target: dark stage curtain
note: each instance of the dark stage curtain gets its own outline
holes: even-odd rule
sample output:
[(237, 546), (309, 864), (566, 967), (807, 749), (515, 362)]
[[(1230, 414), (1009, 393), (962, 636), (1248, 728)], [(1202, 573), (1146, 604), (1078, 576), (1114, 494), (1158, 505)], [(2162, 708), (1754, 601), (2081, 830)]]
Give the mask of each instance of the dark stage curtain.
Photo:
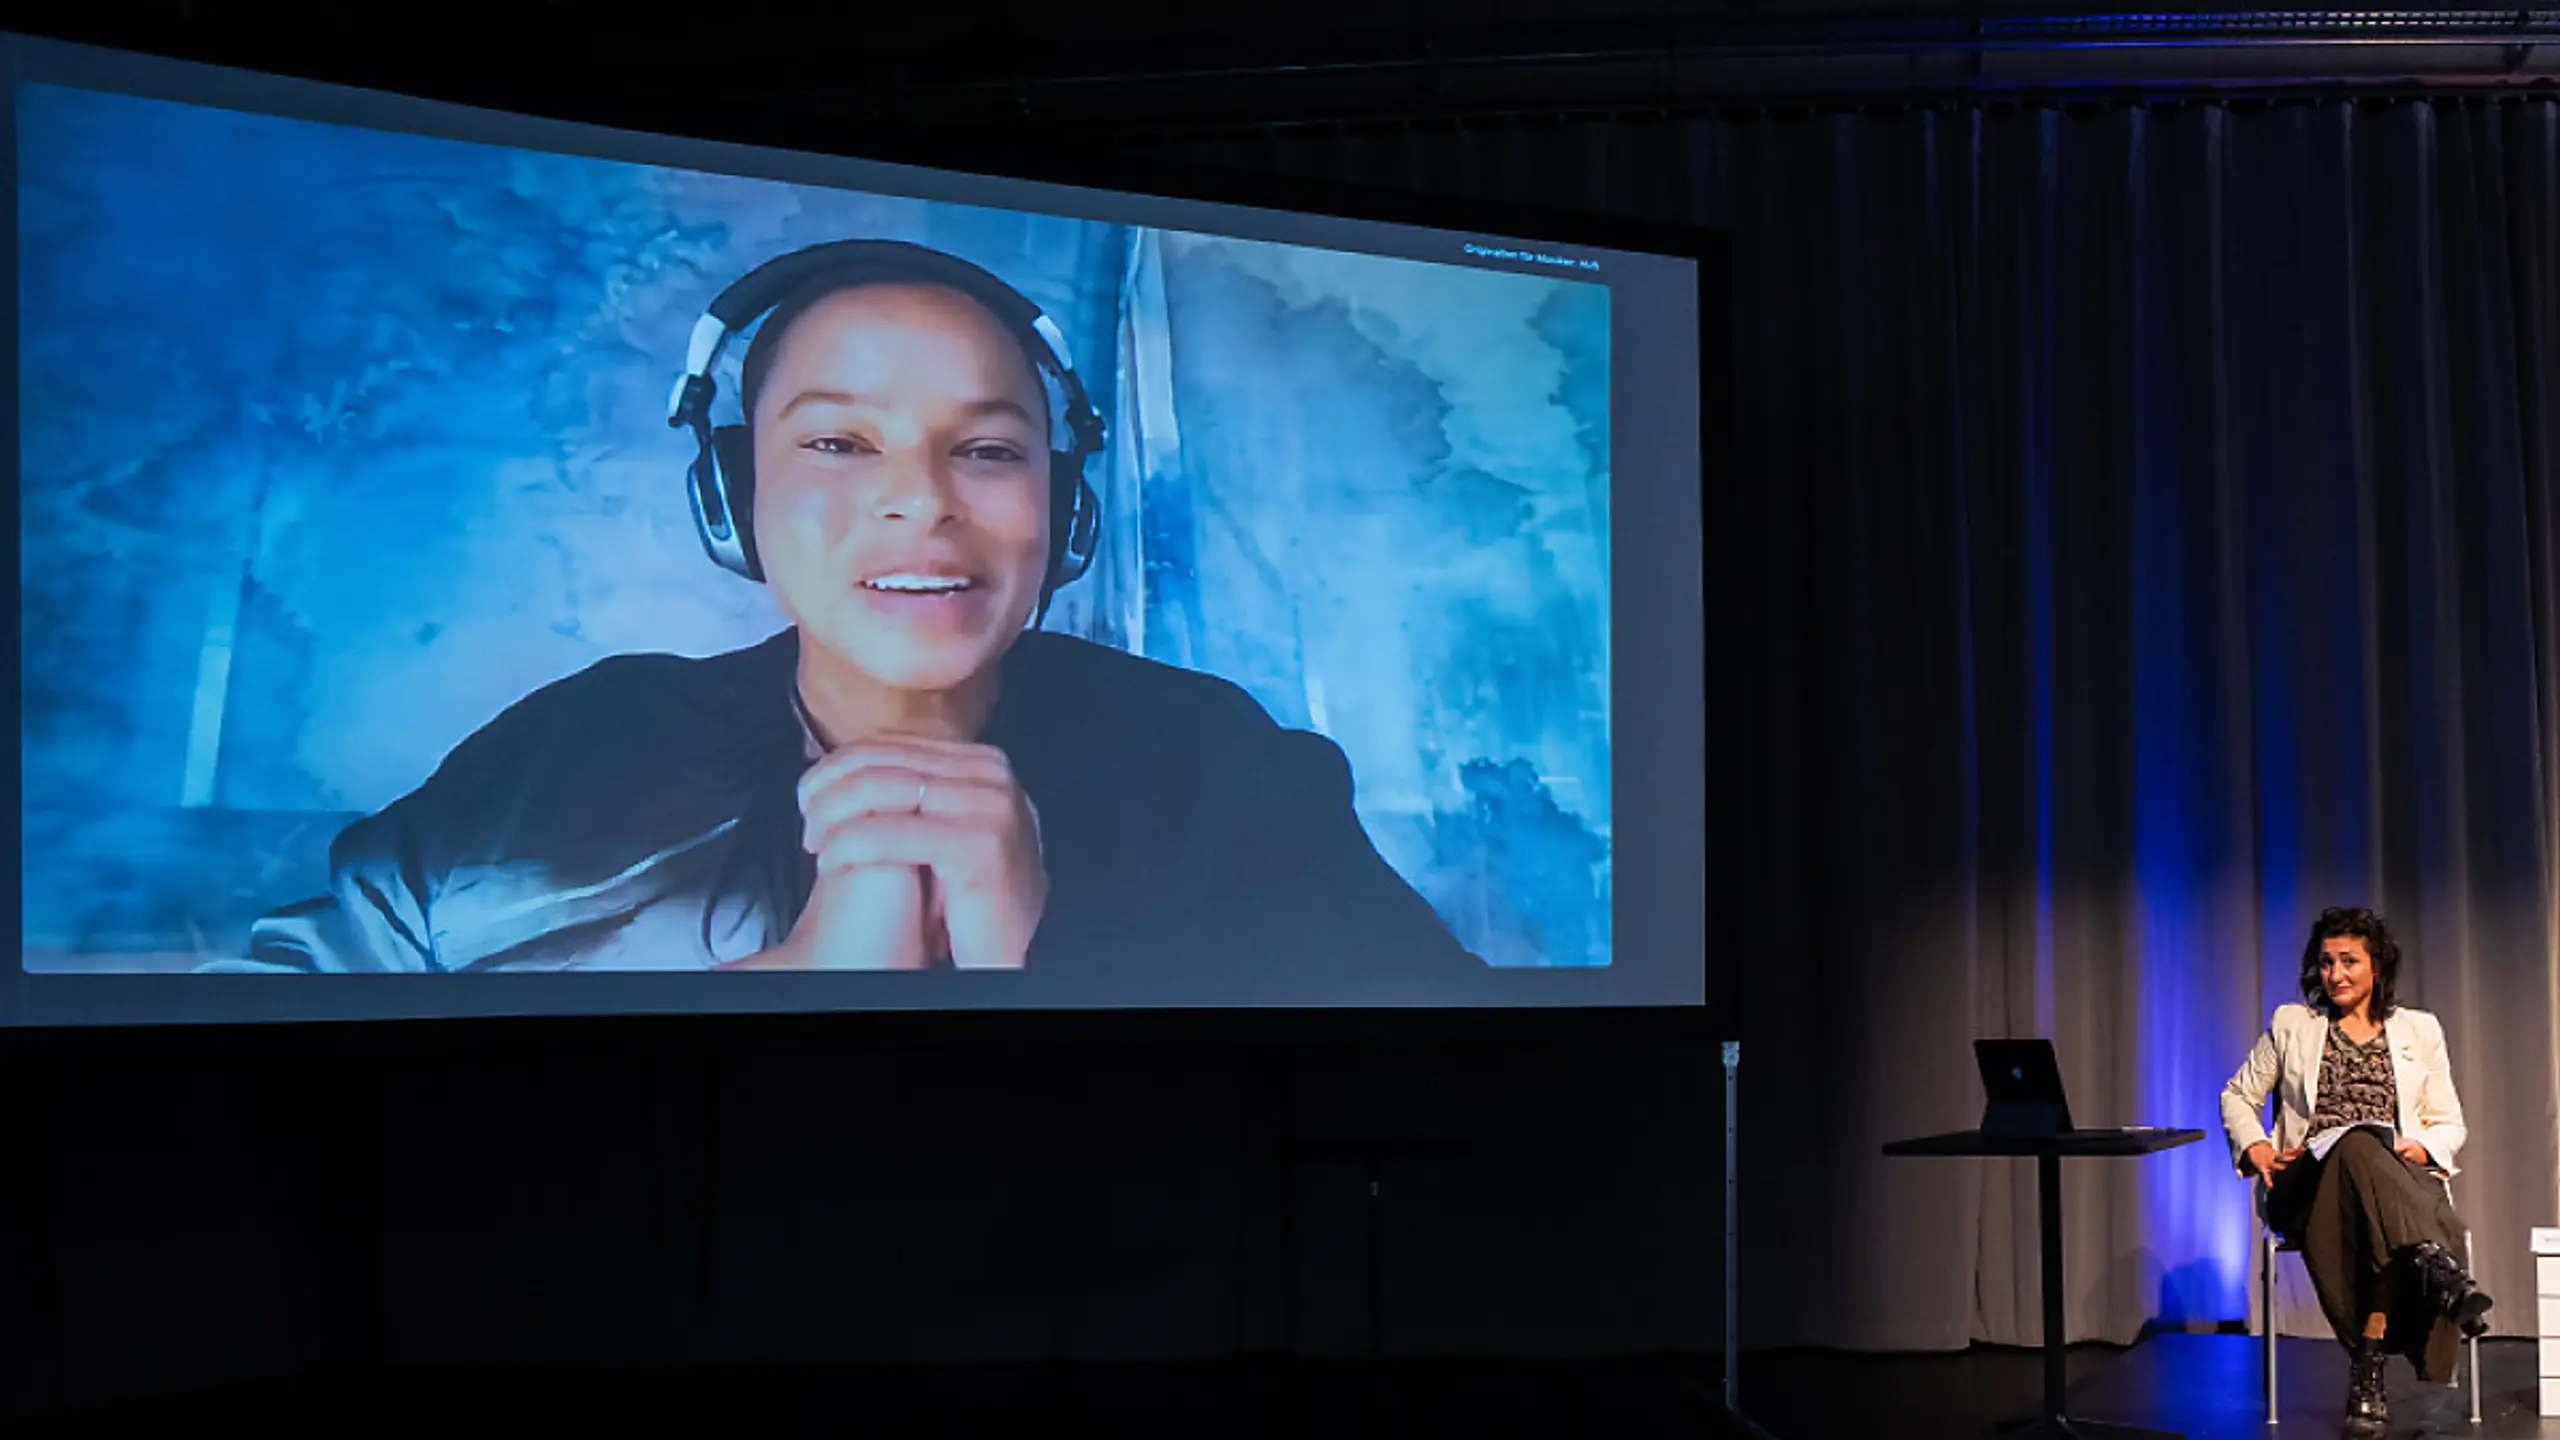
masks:
[(1137, 138), (1147, 157), (1731, 228), (1735, 243), (1733, 445), (1709, 475), (1712, 964), (1738, 970), (1746, 1045), (1746, 1301), (1757, 1340), (1905, 1349), (2038, 1339), (2032, 1172), (2024, 1162), (1884, 1161), (1880, 1141), (1969, 1124), (1980, 1105), (1967, 1042), (1979, 1034), (2054, 1037), (2080, 1122), (2198, 1125), (2209, 1142), (2147, 1161), (2082, 1163), (2066, 1178), (2071, 1336), (2131, 1339), (2143, 1325), (2239, 1317), (2249, 1308), (2248, 1196), (2225, 1162), (2214, 1100), (2273, 1006), (2292, 997), (2308, 921), (2323, 905), (2373, 903), (2392, 917), (2408, 955), (2401, 996), (2442, 1016), (2472, 1131), (2457, 1190), (2507, 1333), (2533, 1333), (2527, 1227), (2560, 1216), (2560, 923), (2560, 611), (2560, 104), (2450, 97), (2432, 102), (1973, 108)]

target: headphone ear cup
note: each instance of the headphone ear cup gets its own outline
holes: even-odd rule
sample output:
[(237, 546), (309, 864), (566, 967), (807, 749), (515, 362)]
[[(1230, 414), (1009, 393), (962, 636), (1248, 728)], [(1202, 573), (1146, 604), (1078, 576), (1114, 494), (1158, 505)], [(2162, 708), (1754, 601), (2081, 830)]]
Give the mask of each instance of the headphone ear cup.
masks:
[(714, 559), (724, 567), (752, 580), (763, 580), (754, 534), (753, 503), (755, 486), (752, 433), (747, 425), (724, 425), (712, 430), (710, 445), (711, 481), (719, 502), (717, 513), (723, 524), (715, 526), (704, 520), (704, 540)]
[(1090, 566), (1098, 541), (1099, 498), (1083, 476), (1083, 457), (1072, 454), (1056, 454), (1052, 456), (1051, 499), (1051, 553), (1045, 589), (1051, 592), (1081, 577)]
[(1075, 498), (1069, 553), (1073, 565), (1074, 577), (1081, 577), (1089, 567), (1098, 548), (1100, 511), (1098, 495), (1080, 473), (1075, 483)]

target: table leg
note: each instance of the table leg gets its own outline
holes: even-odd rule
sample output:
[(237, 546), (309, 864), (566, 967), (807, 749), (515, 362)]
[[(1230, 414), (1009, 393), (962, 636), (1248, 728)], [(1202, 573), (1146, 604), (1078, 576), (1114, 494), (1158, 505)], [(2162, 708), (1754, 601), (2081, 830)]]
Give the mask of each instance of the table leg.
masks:
[(2066, 1418), (2064, 1411), (2066, 1336), (2064, 1328), (2060, 1155), (2038, 1155), (2038, 1185), (2044, 1368), (2042, 1416), (2022, 1429), (2008, 1432), (2004, 1440), (2181, 1440), (2176, 1434), (2145, 1428)]
[(2063, 1313), (2063, 1266), (2060, 1157), (2053, 1153), (2038, 1156), (2038, 1185), (2044, 1361), (2042, 1413), (2058, 1420), (2064, 1413), (2066, 1338)]

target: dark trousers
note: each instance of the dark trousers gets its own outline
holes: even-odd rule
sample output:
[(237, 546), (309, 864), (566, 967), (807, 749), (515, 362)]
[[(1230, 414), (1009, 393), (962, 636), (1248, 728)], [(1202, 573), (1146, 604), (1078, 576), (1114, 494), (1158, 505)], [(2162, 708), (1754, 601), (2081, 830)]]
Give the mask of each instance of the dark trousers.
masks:
[(2360, 1128), (2342, 1137), (2321, 1162), (2305, 1155), (2278, 1174), (2268, 1201), (2268, 1221), (2299, 1247), (2325, 1315), (2342, 1344), (2362, 1336), (2367, 1315), (2379, 1312), (2387, 1317), (2386, 1348), (2408, 1356), (2423, 1380), (2449, 1380), (2459, 1342), (2457, 1327), (2430, 1308), (2405, 1255), (2410, 1247), (2431, 1240), (2461, 1259), (2464, 1230), (2441, 1180), (2395, 1153), (2375, 1131)]

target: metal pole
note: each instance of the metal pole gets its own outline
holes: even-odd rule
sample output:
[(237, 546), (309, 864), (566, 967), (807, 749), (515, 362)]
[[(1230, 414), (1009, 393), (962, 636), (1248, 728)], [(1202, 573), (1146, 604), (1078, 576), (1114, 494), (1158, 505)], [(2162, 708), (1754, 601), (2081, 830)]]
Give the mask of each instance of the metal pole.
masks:
[(1739, 1360), (1737, 1134), (1738, 1130), (1737, 1082), (1740, 1042), (1728, 1041), (1722, 1044), (1725, 1111), (1724, 1148), (1724, 1402), (1728, 1413), (1740, 1414), (1738, 1367)]
[(2042, 1258), (2043, 1364), (2043, 1411), (2048, 1418), (2058, 1420), (2063, 1416), (2065, 1369), (2062, 1218), (2059, 1154), (2045, 1152), (2037, 1157)]
[(2277, 1378), (2277, 1296), (2275, 1277), (2277, 1238), (2271, 1227), (2265, 1224), (2262, 1215), (2263, 1199), (2253, 1199), (2252, 1236), (2260, 1269), (2260, 1295), (2266, 1425), (2280, 1424), (2279, 1388)]
[[(2479, 1365), (2479, 1341), (2477, 1336), (2470, 1336), (2466, 1341), (2469, 1353), (2471, 1390), (2469, 1420), (2474, 1427), (2482, 1424), (2481, 1396), (2482, 1379)], [(2465, 1271), (2471, 1271), (2476, 1264), (2473, 1251), (2471, 1230), (2466, 1225), (2465, 1236)], [(2546, 1343), (2543, 1353), (2547, 1355), (2549, 1351)], [(2446, 1185), (2450, 1196), (2449, 1180)], [(2546, 1367), (2544, 1374), (2550, 1373)]]
[(1723, 1405), (1726, 1423), (1751, 1440), (1774, 1440), (1770, 1433), (1742, 1412), (1739, 1391), (1740, 1327), (1739, 1320), (1738, 1097), (1737, 1080), (1740, 1052), (1738, 1040), (1721, 1043), (1725, 1080), (1724, 1181), (1725, 1213), (1724, 1256), (1724, 1350)]

